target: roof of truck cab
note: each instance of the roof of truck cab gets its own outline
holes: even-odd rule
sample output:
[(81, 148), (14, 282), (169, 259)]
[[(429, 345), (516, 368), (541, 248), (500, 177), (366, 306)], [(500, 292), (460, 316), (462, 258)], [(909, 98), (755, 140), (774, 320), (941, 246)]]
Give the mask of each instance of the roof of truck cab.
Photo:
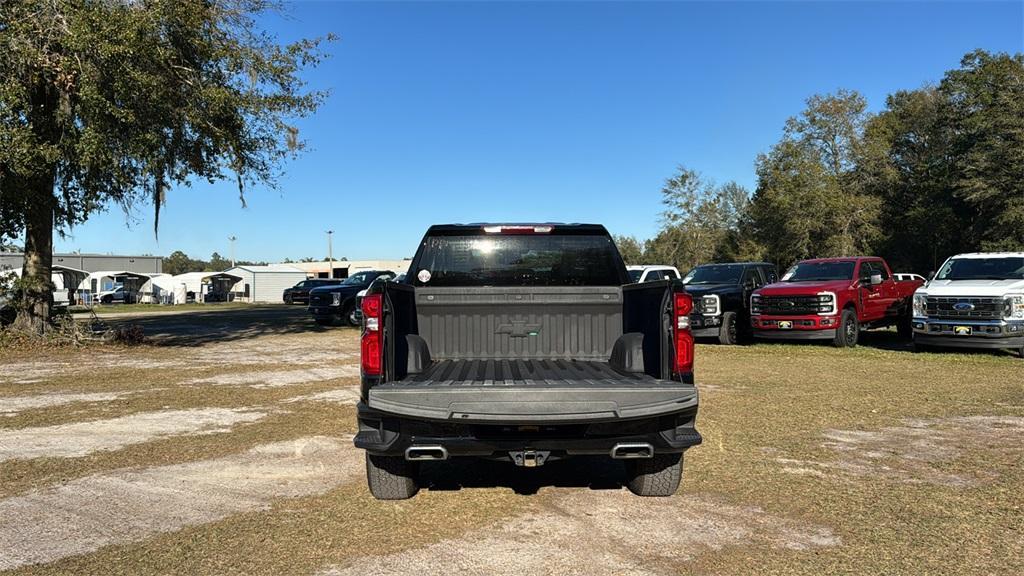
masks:
[(739, 265), (748, 266), (773, 266), (775, 265), (770, 263), (764, 262), (757, 262), (749, 261), (747, 262), (715, 262), (702, 264), (695, 266), (695, 268), (707, 266)]
[(801, 260), (800, 262), (809, 262), (813, 263), (822, 262), (844, 262), (866, 260), (884, 260), (880, 257), (874, 256), (846, 256), (842, 257), (813, 258)]
[(975, 253), (967, 253), (954, 255), (952, 258), (967, 258), (971, 259), (994, 258), (1017, 257), (1024, 257), (1024, 252), (979, 252)]
[(607, 230), (602, 224), (574, 223), (546, 222), (479, 222), (481, 223), (434, 224), (428, 229), (427, 234), (450, 233), (457, 233), (461, 234), (472, 233), (484, 233), (484, 227), (501, 226), (511, 227), (516, 226), (553, 226), (557, 232), (568, 232), (585, 234), (608, 234)]

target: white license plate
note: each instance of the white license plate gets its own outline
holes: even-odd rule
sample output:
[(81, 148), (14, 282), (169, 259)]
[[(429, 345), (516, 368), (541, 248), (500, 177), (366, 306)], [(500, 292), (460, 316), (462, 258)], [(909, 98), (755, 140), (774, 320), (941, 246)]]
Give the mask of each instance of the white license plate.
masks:
[(781, 329), (792, 329), (793, 325), (792, 321), (779, 321), (778, 324), (778, 328)]

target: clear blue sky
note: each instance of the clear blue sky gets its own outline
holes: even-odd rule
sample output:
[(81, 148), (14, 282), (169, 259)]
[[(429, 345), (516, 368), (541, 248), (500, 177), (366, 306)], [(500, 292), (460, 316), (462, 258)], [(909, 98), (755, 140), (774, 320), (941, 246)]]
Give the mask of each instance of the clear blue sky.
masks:
[(272, 261), (326, 256), (326, 229), (335, 229), (334, 257), (387, 258), (410, 256), (426, 227), (431, 223), (487, 221), (569, 221), (605, 223), (612, 232), (650, 238), (658, 229), (660, 183), (682, 163), (717, 181), (735, 180), (753, 190), (755, 157), (779, 138), (785, 118), (798, 113), (808, 95), (849, 88), (861, 91), (876, 111), (890, 92), (936, 82), (973, 48), (1013, 52), (1024, 51), (1024, 2), (953, 3), (812, 2), (756, 3), (387, 3), (311, 2), (291, 4), (290, 19), (267, 18), (267, 26), (283, 40), (335, 32), (341, 39), (329, 47), (332, 57), (307, 75), (310, 86), (334, 91), (324, 108), (299, 126), (311, 149), (288, 166), (279, 191), (249, 190), (247, 209), (241, 209), (232, 183), (171, 190), (162, 218), (159, 242), (153, 236), (151, 206), (139, 206), (130, 220), (116, 206), (56, 242), (58, 250), (167, 254), (177, 249), (206, 259), (213, 250), (228, 256), (228, 235), (237, 235), (237, 258)]

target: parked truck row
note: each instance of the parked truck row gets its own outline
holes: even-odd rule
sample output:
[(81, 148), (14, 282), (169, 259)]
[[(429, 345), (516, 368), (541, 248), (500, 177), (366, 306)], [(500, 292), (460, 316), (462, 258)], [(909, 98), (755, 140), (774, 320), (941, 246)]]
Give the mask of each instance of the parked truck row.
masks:
[(950, 258), (931, 279), (893, 273), (884, 259), (876, 257), (825, 258), (800, 261), (779, 277), (773, 264), (759, 262), (708, 264), (693, 268), (683, 278), (671, 267), (626, 268), (609, 233), (601, 226), (578, 224), (474, 224), (432, 226), (424, 237), (404, 279), (388, 271), (365, 272), (337, 285), (314, 288), (309, 292), (309, 311), (320, 322), (361, 323), (361, 386), (354, 445), (366, 451), (367, 481), (377, 499), (406, 499), (418, 492), (420, 463), (466, 457), (504, 460), (527, 468), (578, 456), (601, 456), (624, 462), (628, 489), (641, 496), (673, 495), (682, 479), (683, 453), (703, 440), (695, 427), (699, 401), (694, 370), (694, 340), (705, 336), (730, 345), (748, 337), (768, 340), (821, 339), (842, 347), (856, 346), (861, 329), (892, 326), (919, 346), (1011, 347), (1024, 355), (1024, 253), (964, 254)]

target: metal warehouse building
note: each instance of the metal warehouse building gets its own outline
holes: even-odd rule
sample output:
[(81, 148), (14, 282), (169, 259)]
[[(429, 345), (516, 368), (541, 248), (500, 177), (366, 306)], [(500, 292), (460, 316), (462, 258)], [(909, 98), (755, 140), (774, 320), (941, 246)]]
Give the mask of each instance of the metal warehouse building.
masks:
[[(74, 269), (83, 270), (90, 273), (108, 270), (121, 270), (144, 274), (157, 274), (162, 272), (162, 256), (144, 256), (62, 253), (54, 253), (52, 264)], [(23, 266), (24, 254), (19, 252), (1, 252), (0, 257), (0, 269), (7, 268), (15, 269)]]
[(274, 264), (265, 266), (251, 265), (236, 266), (225, 271), (224, 273), (242, 278), (232, 289), (235, 301), (273, 303), (283, 303), (283, 291), (306, 279), (306, 272), (290, 265), (284, 264)]

